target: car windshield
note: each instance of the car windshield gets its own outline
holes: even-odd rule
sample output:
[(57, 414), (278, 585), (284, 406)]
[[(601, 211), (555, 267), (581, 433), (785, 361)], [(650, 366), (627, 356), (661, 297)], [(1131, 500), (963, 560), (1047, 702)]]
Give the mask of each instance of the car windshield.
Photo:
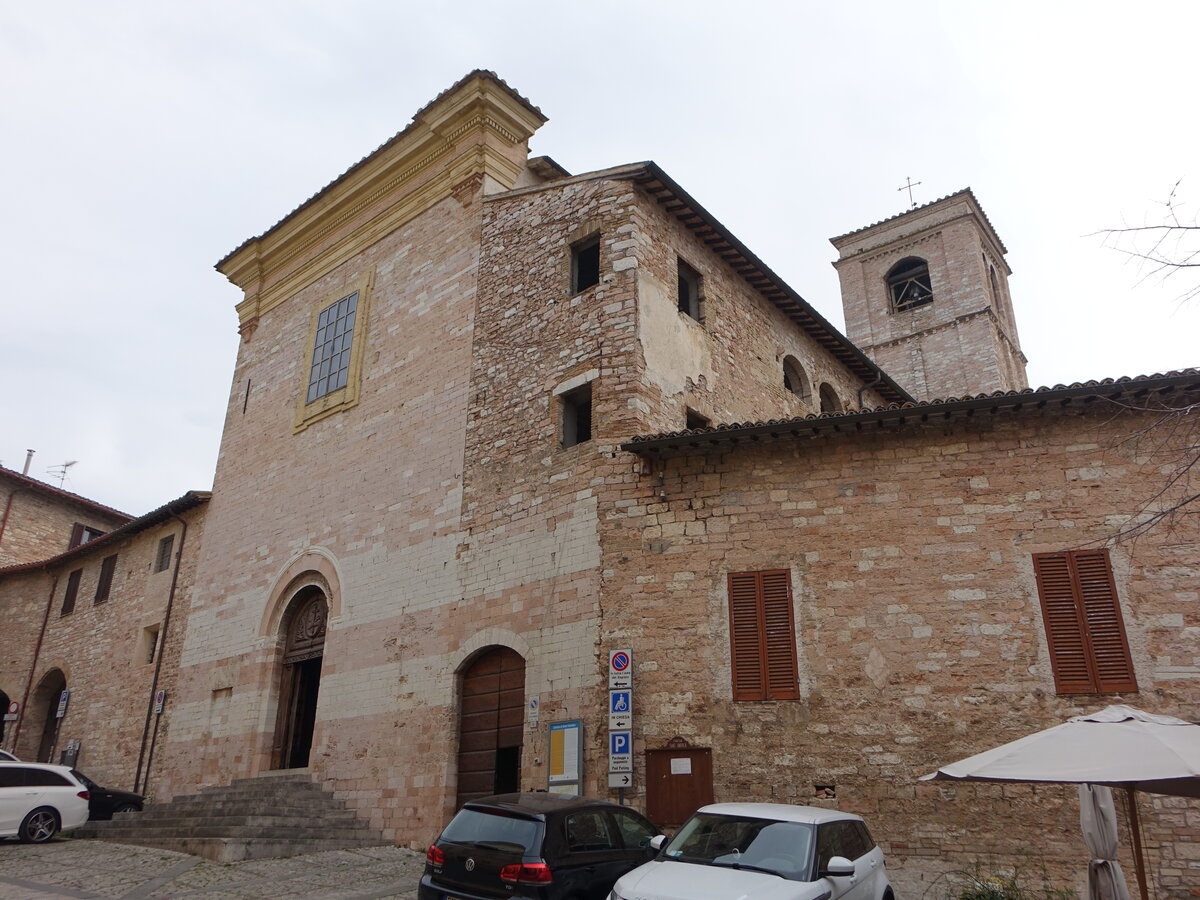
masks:
[(537, 821), (513, 816), (500, 811), (493, 812), (464, 808), (454, 818), (442, 833), (441, 840), (524, 854), (535, 846), (539, 838), (540, 826)]
[(76, 769), (72, 769), (71, 772), (82, 784), (90, 790), (93, 790), (97, 789), (97, 785), (81, 772)]
[(807, 824), (744, 816), (698, 813), (689, 819), (663, 851), (667, 859), (689, 863), (767, 872), (791, 880), (808, 881), (810, 877), (814, 839), (814, 827)]

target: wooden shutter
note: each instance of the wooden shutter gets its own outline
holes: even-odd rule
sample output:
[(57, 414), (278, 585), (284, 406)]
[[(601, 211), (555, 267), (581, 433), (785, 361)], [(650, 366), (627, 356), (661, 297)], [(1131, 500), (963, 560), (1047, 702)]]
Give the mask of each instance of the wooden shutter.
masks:
[(94, 600), (94, 604), (100, 604), (106, 601), (109, 597), (117, 559), (116, 554), (103, 558)]
[(73, 570), (69, 575), (65, 591), (61, 611), (61, 615), (65, 616), (69, 614), (73, 611), (75, 604), (82, 573), (81, 569)]
[(72, 528), (68, 549), (73, 549), (79, 546), (83, 542), (83, 538), (85, 526), (81, 523), (75, 523)]
[(730, 607), (733, 698), (737, 700), (798, 699), (796, 648), (789, 573), (786, 569), (762, 572), (730, 573), (728, 578)]
[(1137, 691), (1137, 687), (1107, 550), (1093, 550), (1034, 555), (1034, 566), (1056, 685), (1058, 693), (1099, 693)]

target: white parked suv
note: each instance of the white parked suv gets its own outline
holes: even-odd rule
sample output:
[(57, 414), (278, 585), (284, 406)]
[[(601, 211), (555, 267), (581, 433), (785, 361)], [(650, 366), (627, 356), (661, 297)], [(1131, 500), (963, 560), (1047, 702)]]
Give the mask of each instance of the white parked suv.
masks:
[(87, 822), (89, 813), (89, 791), (72, 773), (68, 766), (0, 761), (0, 837), (17, 837), (28, 843), (40, 843), (50, 840), (57, 832), (78, 828)]
[(770, 900), (894, 900), (882, 853), (859, 816), (822, 808), (766, 803), (723, 803), (702, 807), (683, 825), (672, 839), (654, 838), (662, 849), (657, 858), (618, 879), (609, 897), (614, 900)]

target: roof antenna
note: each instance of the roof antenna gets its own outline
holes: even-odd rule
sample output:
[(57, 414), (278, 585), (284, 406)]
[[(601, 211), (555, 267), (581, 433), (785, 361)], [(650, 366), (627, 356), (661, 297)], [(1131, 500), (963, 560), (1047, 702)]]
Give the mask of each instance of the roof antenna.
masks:
[(917, 209), (917, 204), (913, 198), (912, 189), (914, 187), (922, 184), (922, 182), (912, 182), (910, 176), (906, 176), (906, 180), (907, 184), (897, 189), (899, 191), (907, 190), (909, 194), (910, 209)]
[(78, 460), (69, 460), (60, 465), (51, 467), (47, 470), (50, 474), (58, 477), (60, 490), (62, 488), (70, 468), (77, 464)]
[(32, 449), (27, 449), (27, 454), (23, 470), (21, 475), (28, 476), (29, 471), (32, 459), (36, 451)]

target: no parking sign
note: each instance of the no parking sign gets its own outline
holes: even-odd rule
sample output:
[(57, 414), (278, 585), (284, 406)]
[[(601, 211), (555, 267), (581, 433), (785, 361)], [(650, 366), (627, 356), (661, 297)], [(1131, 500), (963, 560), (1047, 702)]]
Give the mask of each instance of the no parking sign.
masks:
[(610, 651), (609, 670), (609, 689), (629, 689), (632, 685), (632, 652), (629, 648)]

